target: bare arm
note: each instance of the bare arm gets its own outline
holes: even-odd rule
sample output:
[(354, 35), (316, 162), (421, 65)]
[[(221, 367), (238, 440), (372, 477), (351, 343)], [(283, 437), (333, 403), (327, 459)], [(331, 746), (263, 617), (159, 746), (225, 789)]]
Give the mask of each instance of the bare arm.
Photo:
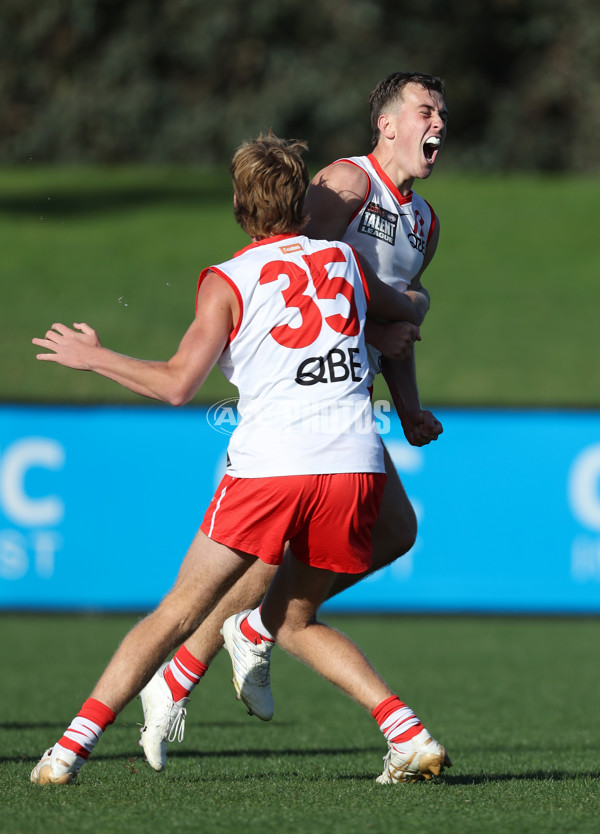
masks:
[[(442, 425), (431, 412), (422, 408), (420, 401), (416, 375), (414, 349), (407, 357), (399, 361), (387, 356), (382, 357), (382, 371), (395, 407), (401, 421), (406, 438), (411, 445), (422, 446), (436, 440), (443, 431)], [(429, 295), (421, 283), (421, 276), (433, 258), (439, 241), (439, 221), (436, 217), (436, 223), (433, 235), (429, 242), (423, 264), (418, 274), (413, 280), (406, 294), (414, 292), (426, 297), (426, 312), (429, 307)], [(394, 325), (380, 326), (391, 330)], [(417, 301), (417, 306), (423, 302)]]
[(239, 311), (235, 294), (225, 281), (214, 273), (209, 272), (200, 287), (196, 317), (184, 335), (176, 353), (168, 361), (156, 361), (137, 359), (120, 354), (103, 347), (95, 331), (85, 323), (74, 324), (74, 330), (60, 323), (53, 325), (43, 338), (33, 338), (32, 343), (51, 352), (36, 354), (38, 360), (55, 362), (70, 368), (92, 371), (110, 379), (138, 394), (178, 405), (188, 402), (203, 383), (226, 345)]
[[(420, 333), (417, 324), (417, 311), (414, 305), (407, 295), (380, 281), (374, 271), (364, 257), (355, 251), (356, 257), (363, 273), (369, 291), (368, 316), (375, 316), (384, 324), (376, 324), (368, 317), (365, 327), (365, 334), (366, 340), (372, 343), (369, 337), (369, 330), (371, 326), (381, 328), (385, 334), (385, 355), (395, 359), (404, 359), (412, 353), (414, 340), (420, 340)], [(374, 344), (379, 349), (380, 345)]]
[(304, 210), (310, 219), (304, 231), (306, 235), (315, 239), (342, 240), (352, 216), (361, 207), (367, 193), (368, 177), (364, 171), (352, 163), (338, 162), (330, 165), (320, 171), (310, 183), (305, 200)]
[(402, 362), (382, 356), (382, 373), (386, 381), (393, 402), (401, 422), (406, 439), (411, 445), (422, 446), (436, 440), (443, 431), (442, 425), (432, 413), (421, 406), (416, 378), (414, 350)]
[(382, 282), (368, 262), (360, 253), (356, 253), (357, 258), (366, 279), (370, 297), (368, 307), (369, 314), (385, 321), (404, 321), (416, 325), (418, 315), (412, 300), (407, 295)]

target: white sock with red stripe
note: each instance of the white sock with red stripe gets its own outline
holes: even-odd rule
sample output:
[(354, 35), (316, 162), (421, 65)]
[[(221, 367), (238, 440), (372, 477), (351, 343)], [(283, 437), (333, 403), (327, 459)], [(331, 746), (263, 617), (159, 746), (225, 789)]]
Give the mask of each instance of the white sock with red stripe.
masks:
[(387, 741), (395, 745), (399, 745), (408, 741), (424, 729), (423, 725), (411, 709), (396, 696), (391, 696), (383, 701), (374, 709), (372, 713)]
[(209, 667), (197, 659), (183, 644), (164, 670), (163, 675), (165, 681), (171, 691), (174, 701), (189, 697), (193, 689), (199, 682)]
[(86, 761), (106, 727), (115, 721), (115, 714), (109, 707), (94, 699), (88, 698), (61, 738), (53, 749), (53, 758), (63, 759), (68, 763), (73, 762), (73, 755)]
[(259, 606), (251, 611), (245, 619), (240, 624), (240, 629), (244, 635), (256, 645), (258, 645), (263, 642), (275, 642), (275, 639), (266, 628), (263, 623)]

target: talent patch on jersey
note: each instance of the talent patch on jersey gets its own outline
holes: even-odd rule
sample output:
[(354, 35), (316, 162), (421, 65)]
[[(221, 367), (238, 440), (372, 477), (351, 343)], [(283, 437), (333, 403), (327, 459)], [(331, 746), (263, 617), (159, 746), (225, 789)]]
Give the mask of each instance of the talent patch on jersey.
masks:
[(398, 220), (398, 215), (385, 209), (374, 202), (370, 202), (366, 207), (360, 221), (358, 228), (358, 232), (375, 237), (393, 246), (395, 243)]
[(302, 251), (302, 245), (298, 243), (294, 243), (296, 244), (291, 244), (279, 247), (281, 252), (284, 254), (288, 254), (299, 251)]

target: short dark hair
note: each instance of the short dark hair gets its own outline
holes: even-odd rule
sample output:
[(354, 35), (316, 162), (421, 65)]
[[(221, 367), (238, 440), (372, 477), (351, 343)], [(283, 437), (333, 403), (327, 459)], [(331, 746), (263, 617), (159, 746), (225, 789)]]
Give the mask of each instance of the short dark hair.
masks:
[(378, 126), (379, 117), (391, 103), (403, 97), (403, 91), (407, 84), (413, 83), (419, 85), (428, 90), (437, 92), (445, 97), (445, 84), (441, 78), (420, 72), (394, 72), (377, 84), (369, 96), (369, 100), (372, 135), (372, 147), (376, 147), (380, 134)]
[(234, 212), (236, 220), (247, 234), (258, 239), (280, 234), (300, 232), (309, 220), (303, 216), (304, 200), (309, 180), (307, 167), (300, 153), (308, 148), (304, 141), (280, 139), (271, 131), (266, 135), (261, 135), (253, 141), (243, 143), (235, 153), (230, 167), (236, 201)]

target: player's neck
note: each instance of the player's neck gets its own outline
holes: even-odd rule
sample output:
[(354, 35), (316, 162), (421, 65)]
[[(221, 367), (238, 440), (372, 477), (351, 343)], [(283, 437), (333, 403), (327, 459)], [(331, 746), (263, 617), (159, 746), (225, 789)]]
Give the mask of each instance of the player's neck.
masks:
[(408, 176), (396, 159), (390, 149), (380, 143), (372, 152), (372, 156), (374, 156), (380, 166), (389, 178), (395, 185), (402, 196), (408, 196), (412, 190), (415, 178)]

